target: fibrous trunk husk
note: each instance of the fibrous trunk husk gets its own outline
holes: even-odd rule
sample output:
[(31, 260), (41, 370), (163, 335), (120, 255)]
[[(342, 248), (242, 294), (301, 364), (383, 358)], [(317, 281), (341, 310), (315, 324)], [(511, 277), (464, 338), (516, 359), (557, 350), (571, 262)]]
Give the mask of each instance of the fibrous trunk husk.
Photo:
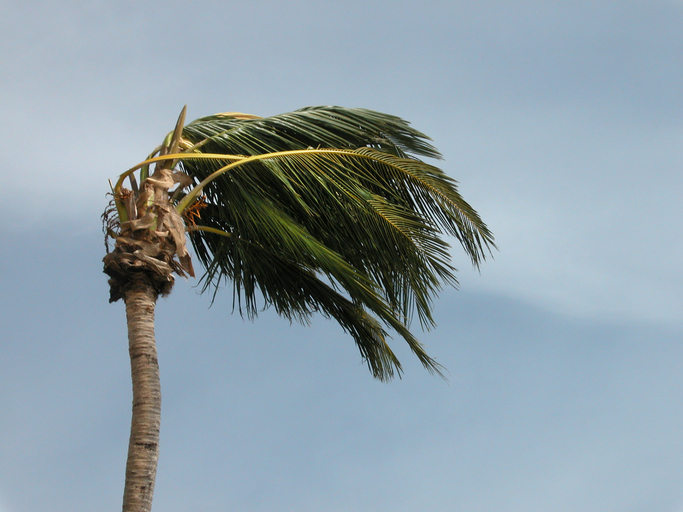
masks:
[(175, 251), (173, 247), (164, 248), (158, 239), (155, 243), (148, 240), (138, 240), (129, 237), (119, 236), (113, 251), (104, 257), (104, 272), (110, 276), (109, 282), (110, 288), (110, 302), (114, 302), (124, 297), (130, 286), (140, 278), (146, 278), (157, 294), (163, 296), (167, 295), (171, 292), (175, 279), (172, 272), (183, 272), (173, 257)]
[(169, 188), (179, 183), (182, 188), (189, 183), (189, 177), (183, 173), (161, 168), (144, 181), (137, 193), (123, 189), (115, 199), (125, 210), (128, 220), (120, 224), (114, 250), (104, 257), (104, 272), (110, 276), (110, 302), (114, 302), (124, 297), (131, 276), (146, 274), (158, 295), (166, 295), (170, 292), (174, 282), (174, 272), (182, 276), (194, 275), (191, 259), (186, 247), (185, 226), (182, 218), (169, 201)]

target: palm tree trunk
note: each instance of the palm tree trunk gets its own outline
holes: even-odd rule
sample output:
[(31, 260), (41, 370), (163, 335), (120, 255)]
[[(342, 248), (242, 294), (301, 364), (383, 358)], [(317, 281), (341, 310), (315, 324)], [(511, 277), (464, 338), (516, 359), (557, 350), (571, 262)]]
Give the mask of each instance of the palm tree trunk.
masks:
[(147, 278), (141, 275), (127, 290), (124, 295), (126, 309), (133, 390), (132, 418), (123, 502), (123, 512), (151, 512), (158, 457), (161, 398), (159, 372), (154, 330), (154, 315), (157, 293)]

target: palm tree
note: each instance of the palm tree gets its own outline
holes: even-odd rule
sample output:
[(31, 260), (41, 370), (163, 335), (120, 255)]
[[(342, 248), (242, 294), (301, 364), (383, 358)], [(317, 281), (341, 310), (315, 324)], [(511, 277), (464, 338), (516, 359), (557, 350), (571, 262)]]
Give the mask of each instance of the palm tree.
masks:
[(400, 118), (368, 110), (333, 107), (312, 107), (268, 118), (236, 113), (221, 113), (184, 124), (184, 108), (176, 126), (146, 160), (122, 174), (112, 187), (113, 201), (103, 215), (106, 235), (115, 239), (114, 249), (103, 258), (110, 285), (110, 301), (125, 300), (133, 383), (133, 414), (124, 495), (123, 512), (150, 511), (158, 456), (160, 389), (154, 333), (154, 310), (157, 297), (171, 292), (175, 274), (195, 276), (186, 242), (188, 238), (203, 269), (202, 290), (216, 293), (223, 282), (231, 282), (237, 309), (254, 318), (261, 306), (273, 306), (284, 318), (306, 322), (315, 311), (336, 320), (353, 339), (374, 377), (385, 381), (401, 373), (401, 365), (387, 342), (390, 330), (402, 337), (426, 369), (440, 374), (440, 367), (407, 328), (415, 311), (423, 329), (433, 326), (431, 311), (432, 299), (444, 284), (457, 285), (444, 235), (455, 237), (476, 268), (495, 245), (491, 233), (475, 211), (459, 194), (454, 180), (417, 157), (441, 158), (427, 137)]

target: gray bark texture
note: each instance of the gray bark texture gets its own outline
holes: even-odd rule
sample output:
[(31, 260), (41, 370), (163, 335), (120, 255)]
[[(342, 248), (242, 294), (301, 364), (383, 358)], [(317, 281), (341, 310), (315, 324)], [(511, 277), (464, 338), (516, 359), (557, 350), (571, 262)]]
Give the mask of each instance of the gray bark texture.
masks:
[(159, 371), (154, 330), (154, 316), (157, 293), (154, 287), (144, 275), (140, 275), (127, 289), (124, 295), (126, 308), (133, 391), (132, 418), (123, 502), (123, 512), (150, 512), (151, 508), (158, 460), (161, 399)]

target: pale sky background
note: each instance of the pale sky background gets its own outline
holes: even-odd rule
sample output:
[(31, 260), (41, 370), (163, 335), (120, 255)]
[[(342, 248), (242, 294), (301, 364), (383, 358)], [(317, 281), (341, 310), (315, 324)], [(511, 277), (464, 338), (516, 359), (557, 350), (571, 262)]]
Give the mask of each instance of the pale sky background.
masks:
[(424, 371), (396, 339), (407, 372), (389, 385), (373, 381), (351, 340), (334, 324), (317, 317), (310, 328), (292, 325), (268, 311), (252, 323), (230, 313), (230, 288), (211, 307), (192, 282), (179, 281), (171, 297), (159, 301), (157, 319), (163, 399), (161, 452), (154, 511), (441, 512), (683, 512), (683, 238), (681, 234), (683, 207), (683, 1), (309, 1), (193, 2), (0, 0), (0, 122), (2, 197), (0, 204), (0, 512), (102, 512), (120, 509), (130, 415), (130, 379), (123, 305), (109, 305), (100, 220), (109, 180), (143, 159), (171, 129), (184, 104), (191, 119), (221, 111), (240, 111), (266, 116), (320, 103), (369, 108), (401, 116), (432, 137), (446, 159), (442, 164), (494, 232), (500, 251), (476, 273), (455, 246), (461, 290), (445, 290), (436, 303), (437, 329), (418, 336), (449, 373), (448, 384)]

